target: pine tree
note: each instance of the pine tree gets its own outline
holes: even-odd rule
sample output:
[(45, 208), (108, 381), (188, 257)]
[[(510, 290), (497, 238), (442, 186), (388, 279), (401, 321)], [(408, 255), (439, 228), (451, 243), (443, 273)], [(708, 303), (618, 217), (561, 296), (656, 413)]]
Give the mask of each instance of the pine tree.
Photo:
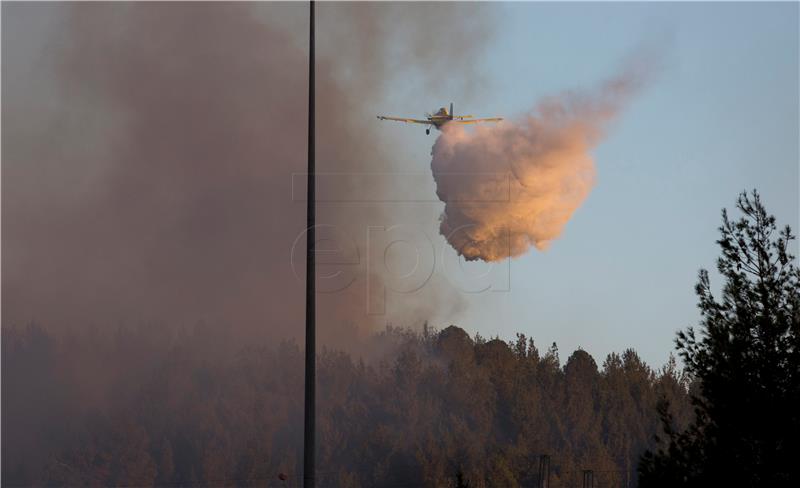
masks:
[(696, 288), (702, 319), (698, 332), (691, 328), (678, 333), (676, 344), (688, 374), (700, 384), (699, 394), (693, 397), (695, 419), (688, 429), (677, 432), (667, 403), (659, 407), (667, 444), (656, 453), (648, 452), (640, 463), (641, 486), (737, 486), (742, 487), (797, 486), (800, 481), (797, 462), (791, 456), (800, 449), (800, 356), (800, 272), (788, 246), (795, 238), (788, 226), (776, 234), (775, 218), (767, 213), (757, 192), (740, 194), (737, 206), (744, 216), (733, 222), (723, 210), (719, 243), (722, 254), (716, 266), (725, 281), (720, 300), (713, 295), (708, 271), (701, 270)]

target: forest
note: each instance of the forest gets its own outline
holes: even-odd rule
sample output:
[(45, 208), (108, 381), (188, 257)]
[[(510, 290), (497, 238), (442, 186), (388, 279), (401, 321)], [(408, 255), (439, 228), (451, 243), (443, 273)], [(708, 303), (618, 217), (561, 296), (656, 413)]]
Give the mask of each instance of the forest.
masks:
[[(426, 326), (421, 333), (389, 328), (374, 337), (375, 345), (390, 351), (385, 359), (370, 365), (344, 352), (326, 350), (319, 355), (319, 486), (453, 486), (459, 474), (473, 486), (534, 486), (540, 454), (551, 456), (551, 486), (576, 486), (583, 470), (594, 470), (596, 486), (634, 486), (637, 458), (654, 443), (659, 424), (656, 406), (662, 397), (669, 399), (678, 421), (685, 425), (691, 414), (687, 391), (690, 386), (673, 361), (654, 371), (631, 349), (607, 356), (600, 367), (586, 351), (575, 350), (562, 365), (556, 344), (541, 352), (532, 339), (520, 334), (511, 342), (473, 337), (454, 325), (437, 332)], [(297, 486), (302, 460), (302, 350), (293, 342), (227, 351), (222, 335), (203, 325), (165, 339), (163, 329), (152, 327), (122, 328), (104, 335), (95, 330), (58, 336), (32, 324), (23, 328), (2, 328), (4, 445), (17, 447), (3, 450), (3, 478), (6, 485), (175, 486)]]
[[(677, 332), (676, 343), (682, 366), (674, 358), (656, 370), (644, 363), (633, 349), (607, 355), (600, 366), (585, 350), (576, 350), (562, 363), (556, 343), (541, 351), (534, 339), (518, 333), (515, 340), (487, 339), (452, 325), (440, 331), (425, 324), (420, 331), (390, 327), (367, 338), (361, 353), (324, 348), (318, 352), (317, 433), (317, 486), (368, 487), (539, 487), (539, 456), (550, 457), (550, 487), (580, 486), (590, 470), (594, 487), (712, 487), (718, 481), (737, 486), (792, 486), (800, 477), (792, 452), (797, 452), (800, 419), (800, 272), (789, 249), (794, 237), (788, 226), (780, 231), (755, 194), (742, 194), (736, 204), (745, 216), (734, 221), (724, 212), (717, 269), (725, 281), (719, 298), (713, 294), (709, 273), (701, 269), (696, 289), (701, 317), (698, 327)], [(5, 486), (299, 486), (302, 456), (303, 352), (295, 342), (237, 344), (224, 328), (203, 323), (187, 329), (148, 325), (56, 330), (37, 325), (2, 325), (2, 478)]]

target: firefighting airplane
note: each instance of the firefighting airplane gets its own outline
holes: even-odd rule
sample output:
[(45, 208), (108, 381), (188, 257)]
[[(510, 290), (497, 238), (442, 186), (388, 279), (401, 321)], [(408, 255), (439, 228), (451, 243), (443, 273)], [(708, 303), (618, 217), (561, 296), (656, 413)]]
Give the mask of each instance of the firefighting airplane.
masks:
[[(449, 112), (445, 107), (440, 108), (439, 111), (433, 114), (426, 114), (426, 119), (420, 119), (402, 118), (377, 115), (378, 120), (386, 120), (429, 125), (439, 130), (447, 123), (468, 124), (473, 124), (481, 122), (498, 122), (504, 120), (500, 117), (482, 118), (475, 118), (471, 115), (462, 115), (456, 116), (453, 112), (453, 103), (451, 103)], [(426, 130), (426, 134), (430, 134), (430, 126)]]

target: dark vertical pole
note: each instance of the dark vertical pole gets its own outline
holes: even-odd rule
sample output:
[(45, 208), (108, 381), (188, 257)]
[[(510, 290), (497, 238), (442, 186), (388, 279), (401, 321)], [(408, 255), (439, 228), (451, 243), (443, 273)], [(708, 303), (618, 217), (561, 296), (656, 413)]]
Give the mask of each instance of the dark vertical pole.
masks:
[(315, 334), (315, 37), (314, 0), (310, 4), (309, 71), (308, 139), (307, 213), (307, 262), (306, 285), (305, 362), (304, 444), (304, 488), (314, 488), (315, 484), (315, 354), (316, 347)]
[(549, 455), (540, 455), (539, 466), (539, 479), (538, 488), (549, 488), (550, 486), (549, 482), (550, 476), (550, 459)]
[(594, 488), (594, 484), (593, 471), (591, 470), (584, 470), (583, 473), (583, 485), (582, 483), (583, 488)]

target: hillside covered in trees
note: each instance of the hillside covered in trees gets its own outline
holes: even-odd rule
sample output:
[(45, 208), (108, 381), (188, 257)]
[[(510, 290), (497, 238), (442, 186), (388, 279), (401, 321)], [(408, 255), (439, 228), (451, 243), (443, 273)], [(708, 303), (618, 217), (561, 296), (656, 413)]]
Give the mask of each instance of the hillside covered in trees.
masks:
[[(685, 426), (690, 420), (689, 384), (673, 363), (654, 371), (632, 350), (610, 355), (599, 365), (586, 351), (576, 350), (562, 363), (555, 344), (543, 352), (523, 334), (510, 342), (472, 337), (453, 325), (439, 332), (426, 328), (420, 333), (390, 328), (370, 339), (384, 359), (369, 362), (347, 353), (327, 350), (320, 353), (318, 378), (319, 486), (455, 486), (458, 474), (472, 486), (535, 486), (540, 454), (551, 456), (551, 486), (580, 486), (582, 469), (594, 470), (595, 486), (635, 486), (637, 459), (652, 446), (659, 427), (657, 404), (667, 398), (677, 423)], [(297, 486), (302, 462), (302, 350), (293, 342), (234, 349), (215, 328), (199, 326), (190, 331), (170, 335), (156, 327), (120, 328), (111, 334), (92, 330), (57, 335), (40, 326), (3, 327), (3, 480), (5, 486), (39, 484), (110, 486), (197, 486)]]

